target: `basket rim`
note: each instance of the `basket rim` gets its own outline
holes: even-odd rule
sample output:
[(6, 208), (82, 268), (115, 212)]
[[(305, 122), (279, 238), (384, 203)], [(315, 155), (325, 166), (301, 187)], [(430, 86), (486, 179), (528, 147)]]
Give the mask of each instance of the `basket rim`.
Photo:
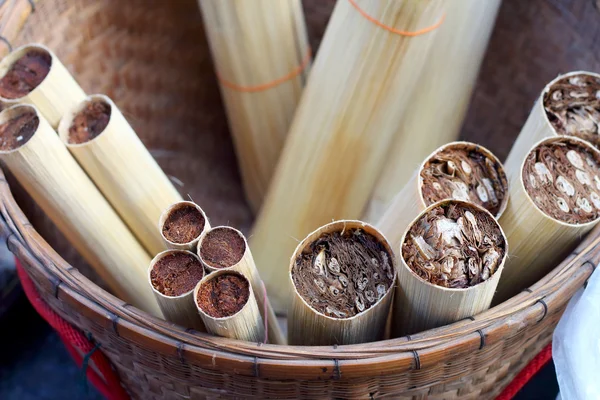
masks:
[(116, 335), (156, 352), (224, 372), (273, 379), (290, 379), (290, 368), (294, 369), (294, 378), (303, 380), (360, 378), (369, 375), (388, 375), (435, 365), (452, 359), (461, 354), (493, 348), (495, 343), (501, 342), (557, 312), (587, 280), (600, 260), (600, 226), (596, 227), (569, 256), (544, 278), (515, 297), (481, 314), (449, 325), (408, 336), (371, 343), (339, 346), (286, 346), (245, 342), (199, 333), (151, 316), (113, 296), (96, 285), (58, 255), (33, 227), (15, 201), (2, 171), (0, 171), (0, 204), (2, 216), (0, 225), (10, 250), (18, 257), (36, 285), (106, 329), (113, 330)]

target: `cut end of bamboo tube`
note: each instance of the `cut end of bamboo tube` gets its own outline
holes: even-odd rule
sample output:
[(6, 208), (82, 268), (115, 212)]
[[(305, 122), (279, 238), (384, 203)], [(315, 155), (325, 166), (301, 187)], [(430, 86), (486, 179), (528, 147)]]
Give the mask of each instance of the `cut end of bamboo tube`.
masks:
[(42, 83), (49, 73), (52, 66), (53, 55), (48, 49), (43, 46), (37, 45), (27, 45), (15, 50), (1, 60), (0, 65), (0, 100), (15, 102), (31, 93)]
[(235, 271), (228, 271), (221, 274), (217, 274), (209, 277), (198, 285), (194, 298), (199, 311), (204, 314), (212, 318), (220, 319), (233, 317), (237, 314), (245, 307), (249, 300), (251, 293), (250, 284), (247, 278)]
[(163, 238), (169, 247), (173, 248), (188, 249), (193, 250), (200, 237), (210, 227), (205, 212), (196, 204), (189, 201), (182, 201), (174, 204), (165, 210), (161, 216), (159, 222), (159, 228)]
[(549, 122), (557, 134), (576, 137), (588, 141), (600, 149), (600, 74), (578, 71), (559, 76), (546, 87), (542, 96), (543, 102), (543, 107)]
[(110, 122), (112, 110), (112, 101), (107, 97), (103, 95), (93, 95), (87, 97), (84, 101), (77, 104), (75, 108), (66, 112), (59, 124), (58, 131), (59, 135), (65, 144), (69, 146), (83, 145), (99, 137), (104, 131)]
[(419, 176), (419, 192), (426, 207), (439, 201), (453, 199), (474, 203), (490, 211), (498, 219), (507, 207), (508, 199), (508, 182), (503, 166), (494, 154), (485, 148), (476, 144), (467, 142), (452, 142), (441, 147), (432, 153), (421, 166)]
[(524, 161), (522, 168), (521, 178), (526, 193), (535, 206), (546, 216), (561, 223), (578, 226), (595, 223), (600, 217), (600, 152), (586, 141), (574, 137), (560, 136), (543, 140), (532, 149)]
[(210, 229), (206, 232), (198, 244), (198, 255), (205, 266), (210, 270), (215, 270), (229, 268), (234, 266), (242, 260), (247, 248), (247, 244), (243, 235), (237, 230), (233, 228), (225, 226), (221, 226)]
[(393, 253), (384, 238), (374, 227), (359, 221), (339, 221), (324, 226), (307, 237), (297, 248), (291, 261), (290, 276), (297, 296), (316, 313), (334, 319), (347, 319), (357, 317), (367, 312), (383, 299), (394, 285), (396, 274)]
[(38, 128), (40, 122), (40, 118), (37, 110), (33, 106), (27, 105), (17, 105), (4, 110), (0, 115), (0, 153), (9, 153), (17, 150), (26, 144), (34, 135)]
[(505, 261), (508, 251), (508, 245), (504, 234), (499, 224), (488, 211), (476, 205), (462, 201), (452, 200), (445, 200), (430, 206), (414, 220), (407, 230), (401, 242), (401, 254), (403, 265), (422, 281), (442, 288), (453, 289), (467, 289), (475, 287), (499, 273)]
[(158, 254), (152, 261), (149, 270), (149, 281), (154, 291), (161, 296), (171, 298), (184, 296), (192, 292), (198, 283), (204, 276), (204, 269), (202, 264), (196, 255), (191, 252), (184, 250), (168, 250)]

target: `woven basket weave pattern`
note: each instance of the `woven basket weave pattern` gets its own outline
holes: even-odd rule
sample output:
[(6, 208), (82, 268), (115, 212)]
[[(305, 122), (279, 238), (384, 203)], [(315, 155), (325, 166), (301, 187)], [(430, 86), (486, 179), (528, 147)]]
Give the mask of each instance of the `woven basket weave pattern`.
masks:
[[(0, 226), (10, 248), (19, 257), (43, 297), (56, 312), (83, 331), (91, 333), (118, 372), (126, 389), (134, 398), (163, 399), (234, 397), (320, 398), (329, 397), (425, 399), (492, 399), (551, 339), (552, 330), (573, 293), (582, 286), (600, 259), (596, 245), (599, 229), (595, 230), (577, 250), (543, 280), (524, 293), (475, 318), (413, 336), (362, 345), (312, 348), (263, 345), (192, 334), (166, 322), (152, 318), (105, 292), (79, 272), (93, 276), (78, 256), (11, 177), (0, 183), (2, 220)], [(88, 93), (106, 92), (116, 102), (166, 172), (184, 182), (182, 190), (204, 207), (214, 225), (228, 223), (247, 231), (253, 219), (243, 198), (232, 148), (197, 4), (192, 0), (163, 1), (129, 0), (40, 0), (31, 16), (29, 0), (9, 0), (0, 6), (2, 34), (13, 46), (39, 41), (53, 48)], [(509, 45), (498, 37), (526, 29), (536, 11), (544, 18), (557, 21), (561, 14), (556, 5), (564, 2), (505, 0), (475, 97), (479, 104), (473, 105), (466, 129), (466, 137), (504, 152), (509, 147), (542, 84), (537, 82), (518, 87), (527, 94), (496, 90), (508, 86), (501, 78), (520, 65), (490, 65), (490, 58), (505, 57)], [(335, 1), (310, 0), (304, 2), (311, 43), (316, 50)], [(563, 71), (575, 66), (600, 66), (587, 63), (582, 51), (579, 61), (567, 60), (559, 66)], [(496, 98), (515, 105), (500, 113), (493, 105)], [(531, 74), (532, 68), (524, 59), (523, 74)], [(581, 45), (590, 50), (592, 45), (582, 40)], [(496, 121), (474, 127), (490, 118)], [(12, 193), (25, 213), (16, 205)]]

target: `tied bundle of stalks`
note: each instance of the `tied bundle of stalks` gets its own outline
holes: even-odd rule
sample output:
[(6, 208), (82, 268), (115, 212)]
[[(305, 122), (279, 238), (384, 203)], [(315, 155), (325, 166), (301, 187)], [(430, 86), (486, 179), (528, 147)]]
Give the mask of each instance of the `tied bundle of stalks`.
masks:
[(317, 229), (299, 244), (291, 259), (290, 268), (290, 278), (295, 291), (288, 317), (288, 337), (290, 344), (301, 345), (324, 345), (364, 343), (383, 339), (388, 315), (391, 307), (396, 271), (393, 253), (386, 240), (374, 227), (359, 221), (336, 221)]
[(52, 127), (56, 128), (63, 114), (85, 98), (85, 93), (57, 57), (47, 47), (37, 44), (31, 44), (16, 49), (0, 61), (0, 101), (7, 105), (12, 105), (24, 103), (34, 105), (49, 123)]
[(560, 136), (543, 140), (532, 148), (524, 161), (519, 162), (520, 168), (513, 164), (506, 166), (521, 173), (511, 175), (511, 200), (500, 221), (511, 246), (511, 256), (507, 262), (495, 299), (496, 303), (506, 300), (543, 277), (560, 260), (573, 249), (582, 236), (594, 227), (600, 219), (600, 152), (587, 142), (577, 138), (565, 136)]
[(300, 0), (199, 0), (214, 62), (217, 72), (233, 138), (244, 188), (249, 203), (254, 212), (258, 212), (266, 193), (307, 77), (311, 58), (302, 8)]
[(498, 223), (488, 211), (476, 205), (458, 200), (445, 200), (431, 205), (416, 218), (406, 231), (402, 238), (400, 250), (401, 254), (398, 272), (398, 283), (394, 312), (393, 331), (395, 336), (410, 334), (444, 325), (479, 313), (489, 308), (501, 275), (508, 251), (507, 240)]
[(56, 133), (35, 107), (28, 105), (17, 105), (0, 112), (0, 158), (15, 176), (19, 182), (77, 250), (121, 299), (160, 317), (160, 311), (152, 293), (145, 283), (146, 266), (150, 263), (150, 257), (64, 146)]
[(384, 166), (373, 192), (367, 208), (363, 215), (363, 220), (374, 223), (378, 221), (396, 195), (410, 179), (415, 166), (434, 149), (457, 138), (462, 122), (467, 111), (470, 98), (501, 1), (497, 0), (448, 0), (446, 17), (435, 39), (422, 74), (404, 117), (401, 121), (387, 155)]
[(198, 331), (206, 331), (201, 319), (196, 310), (193, 293), (196, 286), (205, 275), (203, 265), (194, 253), (184, 250), (167, 250), (160, 253), (152, 260), (148, 269), (148, 280), (165, 319), (187, 328), (192, 328)]
[(507, 159), (505, 164), (517, 166), (513, 171), (508, 171), (509, 175), (514, 172), (515, 175), (520, 175), (520, 165), (533, 146), (542, 139), (559, 135), (564, 135), (583, 139), (600, 149), (600, 75), (589, 72), (577, 71), (558, 76), (545, 87), (534, 106)]
[(76, 159), (149, 252), (154, 255), (168, 248), (155, 224), (165, 208), (182, 198), (111, 99), (103, 95), (92, 95), (68, 110), (60, 121), (58, 131), (61, 138)]
[(290, 288), (286, 285), (285, 272), (282, 268), (296, 245), (295, 238), (300, 238), (329, 221), (344, 218), (359, 218), (364, 209), (381, 168), (395, 132), (400, 123), (427, 58), (428, 51), (436, 36), (438, 27), (443, 19), (446, 0), (417, 0), (352, 1), (337, 2), (294, 119), (274, 177), (250, 239), (254, 254), (276, 310), (283, 311), (290, 302)]
[(245, 237), (241, 232), (231, 227), (221, 226), (207, 230), (198, 241), (198, 256), (208, 271), (230, 270), (239, 272), (248, 278), (253, 289), (262, 319), (267, 325), (267, 334), (268, 342), (276, 344), (286, 344), (286, 339), (278, 324), (276, 316), (267, 296), (264, 286)]
[(198, 242), (202, 234), (211, 228), (205, 213), (197, 204), (189, 201), (180, 201), (167, 208), (162, 214), (159, 219), (159, 230), (165, 242), (170, 249), (190, 250), (195, 251)]
[(198, 311), (209, 333), (230, 338), (254, 342), (263, 342), (265, 337), (264, 327), (252, 287), (248, 279), (240, 273), (229, 270), (220, 270), (208, 275), (198, 283), (194, 292), (194, 300)]
[(454, 142), (442, 146), (427, 157), (404, 188), (396, 196), (377, 224), (377, 226), (391, 243), (393, 248), (399, 248), (402, 237), (411, 221), (428, 206), (436, 202), (447, 199), (454, 199), (474, 203), (488, 210), (497, 218), (501, 216), (507, 205), (509, 190), (504, 168), (497, 158), (487, 148), (468, 142)]

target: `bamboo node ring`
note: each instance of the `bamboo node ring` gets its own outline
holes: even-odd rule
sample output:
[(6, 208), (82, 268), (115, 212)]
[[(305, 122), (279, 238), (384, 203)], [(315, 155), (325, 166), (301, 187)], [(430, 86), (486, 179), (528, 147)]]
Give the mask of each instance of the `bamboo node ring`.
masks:
[(247, 86), (239, 85), (227, 80), (217, 71), (217, 77), (220, 83), (227, 88), (241, 92), (253, 93), (267, 90), (294, 78), (302, 72), (308, 65), (312, 56), (312, 52), (310, 48), (308, 48), (306, 53), (300, 64), (289, 73), (286, 75), (266, 83), (252, 86)]
[(443, 14), (439, 20), (434, 24), (428, 27), (415, 31), (406, 31), (394, 28), (390, 26), (384, 24), (364, 11), (357, 3), (356, 0), (348, 0), (351, 5), (366, 19), (376, 25), (392, 33), (397, 34), (402, 36), (413, 37), (419, 36), (430, 32), (436, 29), (441, 26), (445, 19), (446, 14)]

